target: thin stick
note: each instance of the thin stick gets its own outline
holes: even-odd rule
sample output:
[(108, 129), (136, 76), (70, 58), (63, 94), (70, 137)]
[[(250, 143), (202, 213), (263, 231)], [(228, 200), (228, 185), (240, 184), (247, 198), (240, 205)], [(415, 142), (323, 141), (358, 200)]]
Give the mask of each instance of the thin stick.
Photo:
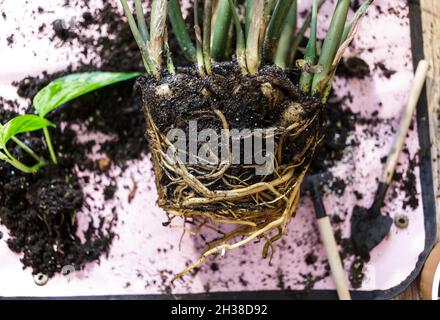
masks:
[(332, 274), (337, 290), (338, 296), (340, 300), (351, 300), (351, 296), (346, 281), (343, 267), (341, 259), (331, 224), (330, 219), (328, 216), (317, 220), (318, 227), (320, 232), (320, 237), (326, 251), (328, 260)]
[(429, 65), (427, 61), (421, 60), (418, 65), (410, 93), (408, 103), (406, 107), (397, 132), (396, 137), (387, 160), (383, 176), (381, 181), (387, 184), (391, 183), (399, 157), (403, 148), (408, 131), (418, 102), (428, 73)]
[(196, 49), (190, 37), (185, 24), (180, 6), (179, 0), (169, 0), (169, 16), (172, 27), (175, 35), (180, 47), (182, 50), (186, 58), (191, 61), (196, 61)]
[(143, 39), (141, 34), (138, 28), (134, 18), (133, 16), (126, 0), (120, 0), (120, 1), (122, 5), (130, 27), (136, 42), (140, 48), (143, 44)]

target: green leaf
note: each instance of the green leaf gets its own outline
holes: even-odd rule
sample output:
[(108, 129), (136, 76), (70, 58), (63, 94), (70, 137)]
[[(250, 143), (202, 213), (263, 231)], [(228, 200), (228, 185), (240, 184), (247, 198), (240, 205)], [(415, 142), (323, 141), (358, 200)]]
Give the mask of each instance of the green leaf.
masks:
[(21, 133), (30, 132), (46, 128), (50, 126), (55, 126), (53, 123), (45, 119), (35, 115), (22, 115), (14, 118), (9, 121), (4, 125), (0, 127), (0, 144), (4, 150), (7, 142), (12, 138)]
[(34, 98), (33, 104), (37, 112), (41, 117), (45, 117), (50, 112), (62, 105), (82, 95), (115, 83), (131, 79), (140, 76), (142, 73), (123, 73), (101, 72), (91, 72), (87, 73), (78, 73), (65, 76), (55, 80), (47, 86), (40, 90)]

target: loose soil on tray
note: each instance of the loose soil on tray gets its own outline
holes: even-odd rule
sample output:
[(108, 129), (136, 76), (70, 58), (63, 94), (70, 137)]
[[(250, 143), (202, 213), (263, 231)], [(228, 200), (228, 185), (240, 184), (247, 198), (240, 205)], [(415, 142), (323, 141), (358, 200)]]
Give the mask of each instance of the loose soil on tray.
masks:
[[(72, 132), (63, 134), (56, 132), (54, 136), (56, 145), (63, 147), (67, 154), (77, 155), (77, 157), (60, 157), (61, 164), (57, 166), (51, 165), (44, 168), (34, 175), (23, 174), (3, 162), (0, 163), (0, 221), (9, 229), (10, 237), (7, 242), (10, 249), (15, 252), (23, 255), (22, 260), (23, 266), (32, 268), (32, 274), (42, 273), (51, 277), (56, 273), (62, 271), (65, 266), (72, 266), (78, 269), (84, 266), (87, 262), (98, 260), (102, 253), (108, 253), (114, 234), (111, 230), (114, 221), (103, 221), (91, 216), (89, 225), (83, 236), (83, 241), (77, 234), (77, 212), (81, 209), (84, 202), (84, 196), (81, 185), (73, 166), (77, 163), (79, 153), (85, 155), (88, 150), (87, 146), (77, 144), (73, 142)], [(41, 154), (46, 150), (41, 139), (23, 136), (20, 138), (37, 152)], [(32, 160), (26, 158), (16, 147), (13, 152), (22, 162), (31, 164)], [(3, 112), (0, 118), (14, 116)], [(80, 163), (87, 165), (87, 161), (84, 157)]]
[[(116, 166), (125, 169), (129, 160), (141, 159), (148, 151), (148, 144), (145, 138), (145, 122), (140, 95), (133, 88), (135, 80), (106, 88), (84, 96), (50, 114), (49, 119), (58, 125), (52, 132), (54, 144), (59, 151), (59, 166), (49, 165), (34, 175), (25, 175), (5, 164), (0, 162), (0, 222), (8, 228), (10, 235), (8, 243), (11, 250), (22, 255), (23, 268), (30, 267), (33, 274), (44, 273), (50, 277), (63, 270), (63, 266), (73, 266), (79, 269), (89, 262), (96, 261), (108, 254), (113, 240), (116, 235), (113, 230), (118, 218), (116, 209), (112, 218), (102, 219), (98, 214), (89, 216), (90, 222), (86, 230), (78, 230), (77, 215), (86, 206), (83, 187), (88, 183), (87, 172), (103, 175), (112, 180), (108, 172), (109, 167)], [(37, 77), (28, 77), (16, 83), (18, 94), (30, 101), (39, 90), (55, 78), (76, 71), (142, 71), (142, 60), (127, 23), (113, 4), (106, 2), (102, 8), (91, 12), (87, 0), (66, 1), (66, 6), (75, 5), (85, 11), (78, 23), (81, 28), (73, 28), (60, 17), (51, 23), (43, 23), (38, 29), (38, 33), (52, 32), (52, 41), (58, 46), (75, 44), (83, 49), (78, 59), (79, 64), (53, 74), (45, 73)], [(344, 100), (352, 97), (337, 98), (333, 95), (324, 113), (326, 120), (326, 135), (311, 164), (310, 173), (318, 173), (330, 169), (345, 156), (357, 142), (350, 139), (356, 124), (368, 125), (372, 133), (381, 120), (373, 115), (371, 119), (362, 118), (343, 107)], [(418, 205), (415, 190), (416, 183), (413, 171), (417, 164), (417, 158), (411, 160), (410, 168), (394, 178), (400, 181), (407, 198), (405, 205), (415, 209)], [(363, 78), (369, 76), (371, 68), (360, 58), (348, 58), (338, 71), (338, 76), (346, 78)], [(324, 264), (325, 272), (321, 275), (303, 274), (305, 289), (312, 289), (314, 283), (329, 275), (327, 262), (319, 261), (312, 251), (303, 258), (312, 269)], [(364, 259), (355, 258), (351, 266), (350, 280), (355, 288), (362, 284)], [(0, 99), (0, 122), (4, 123), (15, 115), (11, 110), (18, 109), (18, 102)], [(19, 137), (39, 153), (48, 157), (42, 138), (39, 134)], [(344, 257), (347, 261), (356, 256), (349, 239), (343, 238), (337, 227), (336, 234)], [(103, 133), (113, 138), (103, 143), (80, 142), (80, 135), (88, 133)], [(333, 192), (339, 197), (344, 197), (346, 182), (337, 179), (324, 188), (324, 192)], [(99, 27), (109, 30), (110, 36), (105, 35), (94, 37), (87, 35), (87, 31)], [(112, 183), (104, 189), (106, 201), (114, 199), (117, 186)], [(104, 157), (98, 160), (90, 160), (89, 155), (95, 146)], [(387, 78), (395, 72), (378, 63), (373, 69), (380, 69)], [(334, 226), (341, 226), (345, 216), (333, 216)], [(23, 156), (17, 148), (11, 150), (25, 162), (32, 161)], [(71, 128), (72, 124), (80, 124), (84, 128), (80, 132)], [(280, 287), (284, 288), (282, 270), (278, 276)], [(211, 271), (217, 271), (218, 265), (212, 263)], [(169, 45), (177, 46), (171, 36)], [(356, 198), (362, 198), (363, 194), (356, 192)], [(176, 56), (177, 66), (183, 64)], [(89, 60), (90, 55), (101, 58)], [(353, 6), (358, 6), (360, 2), (354, 1)], [(167, 292), (172, 290), (166, 284)], [(12, 37), (8, 44), (13, 45)], [(205, 286), (209, 292), (209, 283)]]
[[(124, 170), (129, 160), (139, 159), (148, 152), (148, 145), (145, 139), (145, 122), (141, 110), (140, 96), (133, 91), (134, 79), (84, 96), (50, 114), (48, 118), (58, 126), (51, 131), (55, 146), (58, 151), (59, 166), (51, 165), (44, 168), (34, 175), (26, 175), (4, 163), (0, 163), (0, 220), (9, 230), (8, 245), (12, 251), (22, 254), (23, 267), (30, 267), (33, 274), (43, 273), (51, 277), (56, 273), (63, 271), (63, 267), (70, 266), (80, 269), (88, 262), (99, 261), (100, 256), (108, 254), (114, 235), (113, 228), (117, 220), (117, 213), (111, 218), (104, 219), (97, 214), (90, 214), (88, 227), (84, 230), (78, 230), (77, 215), (86, 203), (83, 187), (88, 181), (87, 172), (104, 175), (111, 181), (115, 179), (106, 172), (111, 165), (117, 165)], [(59, 31), (66, 25), (59, 21), (53, 24), (54, 36), (52, 42), (77, 40), (84, 49), (82, 54), (87, 55), (91, 47), (101, 59), (99, 65), (81, 63), (76, 67), (69, 66), (64, 70), (51, 75), (46, 73), (37, 77), (28, 77), (16, 83), (18, 95), (31, 101), (37, 92), (55, 78), (76, 71), (80, 72), (100, 70), (107, 71), (125, 71), (142, 70), (140, 57), (128, 26), (119, 13), (111, 4), (107, 4), (90, 20), (90, 15), (85, 14), (83, 23), (90, 27), (107, 25), (114, 33), (115, 38), (111, 40), (106, 35), (96, 39), (83, 36), (74, 32)], [(74, 124), (79, 124), (84, 127), (84, 132), (105, 134), (112, 138), (98, 145), (95, 141), (81, 143), (77, 131), (70, 128)], [(23, 135), (21, 139), (32, 147), (37, 153), (49, 158), (41, 135), (32, 133), (32, 137)], [(17, 109), (18, 105), (15, 101), (0, 99), (0, 122), (4, 123), (16, 115), (8, 110)], [(112, 181), (104, 190), (104, 198), (108, 201), (113, 199), (117, 187)], [(89, 156), (96, 145), (103, 158), (92, 161)], [(23, 156), (18, 149), (11, 149), (19, 158)], [(29, 106), (28, 113), (33, 113), (33, 107)], [(25, 162), (31, 159), (20, 159)]]

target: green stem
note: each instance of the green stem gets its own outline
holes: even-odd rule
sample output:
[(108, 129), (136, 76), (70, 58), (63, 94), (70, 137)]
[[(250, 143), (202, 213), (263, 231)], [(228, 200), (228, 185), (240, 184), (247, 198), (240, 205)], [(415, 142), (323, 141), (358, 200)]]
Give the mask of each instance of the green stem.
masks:
[(171, 75), (175, 75), (176, 73), (174, 63), (172, 57), (172, 53), (169, 46), (168, 37), (168, 30), (166, 33), (165, 39), (164, 48), (166, 59), (167, 68), (169, 72)]
[(349, 34), (351, 29), (352, 29), (354, 22), (358, 20), (362, 15), (364, 15), (374, 0), (366, 0), (358, 9), (355, 14), (352, 18), (346, 25), (343, 32), (339, 46), (341, 46), (345, 40), (347, 40)]
[(144, 42), (144, 44), (146, 44), (149, 38), (149, 34), (148, 29), (145, 18), (142, 5), (141, 0), (135, 0), (135, 8), (137, 20), (137, 24), (139, 27), (140, 33), (142, 38)]
[(130, 27), (136, 42), (138, 46), (142, 46), (143, 44), (143, 39), (141, 34), (138, 28), (134, 18), (133, 16), (126, 0), (120, 0), (120, 1), (122, 5)]
[(326, 104), (330, 95), (333, 83), (335, 76), (334, 74), (333, 74), (330, 80), (327, 84), (323, 93), (322, 94), (321, 100), (323, 104)]
[(52, 144), (51, 137), (48, 128), (46, 127), (47, 128), (43, 128), (43, 130), (45, 138), (46, 143), (50, 153), (51, 158), (54, 164), (58, 164), (57, 157), (54, 148)]
[(254, 1), (256, 0), (246, 0), (246, 16), (245, 33), (246, 39), (247, 39), (249, 32), (250, 27), (253, 14), (253, 9)]
[(147, 73), (152, 74), (154, 74), (154, 70), (147, 50), (146, 45), (143, 41), (142, 35), (141, 34), (137, 26), (134, 18), (131, 12), (126, 0), (120, 0), (121, 3), (125, 14), (127, 18), (130, 28), (137, 44), (141, 52), (142, 57), (145, 69), (146, 69)]
[(37, 161), (39, 162), (43, 161), (42, 160), (33, 150), (20, 140), (14, 136), (10, 139), (13, 141), (21, 148), (33, 158)]
[(162, 71), (163, 59), (163, 53), (165, 36), (166, 30), (167, 10), (168, 4), (167, 0), (153, 0), (151, 6), (151, 16), (150, 27), (151, 35), (148, 47), (148, 52), (154, 66), (154, 73), (156, 78), (160, 78), (160, 72)]
[(230, 5), (228, 0), (218, 0), (218, 3), (216, 12), (216, 16), (213, 30), (212, 41), (212, 58), (217, 61), (223, 61), (227, 56), (227, 44), (231, 20), (232, 13)]
[(319, 64), (322, 68), (321, 72), (314, 75), (312, 86), (312, 95), (317, 94), (322, 94), (327, 84), (325, 82), (329, 75), (334, 58), (338, 49), (344, 28), (350, 4), (350, 0), (338, 0), (329, 29), (325, 38), (320, 57)]
[(202, 78), (205, 74), (204, 60), (202, 47), (203, 39), (202, 32), (200, 28), (199, 18), (199, 14), (198, 1), (194, 1), (194, 27), (196, 38), (196, 56), (199, 73)]
[[(0, 151), (0, 156), (0, 160), (5, 161), (9, 160), (8, 159), (8, 158), (4, 153)], [(4, 149), (1, 147), (0, 147), (0, 150)]]
[(211, 51), (211, 29), (212, 7), (212, 0), (204, 0), (204, 6), (203, 29), (203, 48), (204, 62), (206, 70), (208, 74), (212, 74)]
[(20, 162), (8, 159), (5, 161), (17, 169), (25, 173), (30, 174), (34, 173), (37, 171), (25, 165)]
[(287, 63), (288, 57), (292, 43), (293, 39), (292, 35), (295, 33), (297, 25), (297, 0), (293, 0), (288, 15), (286, 19), (286, 23), (281, 34), (278, 44), (275, 57), (274, 63), (278, 66), (284, 69), (287, 67)]
[(246, 58), (245, 49), (246, 49), (245, 38), (243, 30), (240, 21), (236, 6), (234, 4), (233, 0), (229, 0), (229, 3), (232, 11), (233, 19), (235, 25), (236, 35), (237, 40), (236, 49), (237, 61), (244, 75), (247, 74)]
[(269, 23), (265, 39), (264, 49), (264, 53), (265, 57), (269, 59), (273, 59), (279, 39), (283, 30), (284, 25), (292, 3), (291, 1), (283, 0), (278, 0), (275, 7), (274, 11)]
[(231, 60), (235, 48), (236, 42), (236, 40), (234, 44), (235, 34), (235, 24), (232, 20), (232, 22), (229, 29), (228, 34), (227, 44), (225, 54), (226, 54), (226, 58), (227, 60)]
[[(317, 26), (318, 4), (318, 0), (313, 0), (312, 10), (311, 27), (310, 35), (309, 39), (304, 55), (304, 59), (306, 64), (310, 66), (314, 66), (317, 62)], [(309, 94), (311, 89), (313, 78), (314, 75), (304, 70), (301, 75), (300, 82), (300, 88), (304, 93)]]
[[(295, 65), (295, 61), (296, 55), (301, 44), (304, 38), (305, 33), (309, 27), (311, 23), (312, 16), (312, 12), (309, 12), (302, 26), (296, 35), (292, 46), (290, 50), (289, 58), (288, 59), (290, 67), (294, 66)], [(325, 2), (327, 0), (319, 0), (318, 5), (318, 11)]]
[(255, 0), (253, 9), (254, 13), (252, 17), (251, 24), (249, 31), (249, 35), (247, 39), (246, 48), (246, 59), (248, 70), (251, 75), (255, 75), (260, 67), (261, 61), (261, 34), (264, 29), (265, 20), (264, 13), (264, 0)]
[[(341, 39), (339, 47), (341, 47), (343, 43), (347, 40), (349, 34), (352, 28), (354, 23), (363, 15), (364, 15), (371, 4), (374, 0), (366, 0), (359, 8), (356, 12), (352, 19), (347, 23), (344, 29)], [(332, 86), (335, 76), (335, 72), (334, 72), (331, 77), (330, 81), (328, 82), (324, 91), (322, 95), (322, 101), (325, 105), (331, 92)]]
[(274, 8), (277, 3), (277, 1), (283, 1), (288, 2), (288, 0), (267, 0), (265, 6), (264, 10), (264, 14), (267, 19), (271, 19), (270, 18), (273, 12)]
[(179, 0), (169, 0), (169, 18), (176, 38), (178, 43), (184, 54), (187, 59), (194, 62), (196, 59), (196, 49), (191, 39), (186, 27), (185, 21), (184, 21), (180, 5)]
[(40, 168), (44, 165), (43, 163), (39, 163), (36, 165), (32, 167), (30, 167), (22, 163), (14, 157), (9, 152), (6, 148), (3, 148), (3, 150), (7, 156), (9, 158), (4, 160), (16, 168), (25, 173), (29, 173), (29, 174), (37, 172), (39, 168)]

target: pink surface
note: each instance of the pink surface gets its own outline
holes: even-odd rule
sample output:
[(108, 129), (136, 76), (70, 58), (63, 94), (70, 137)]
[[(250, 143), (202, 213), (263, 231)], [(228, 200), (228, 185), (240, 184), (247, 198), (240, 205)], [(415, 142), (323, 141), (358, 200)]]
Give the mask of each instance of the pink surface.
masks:
[[(101, 191), (95, 192), (94, 187), (102, 189), (105, 183), (93, 178), (85, 188), (96, 200), (91, 203), (91, 211), (111, 218), (112, 206), (118, 207), (119, 219), (116, 231), (119, 235), (114, 242), (108, 259), (103, 258), (100, 264), (88, 264), (84, 270), (66, 276), (58, 275), (42, 288), (34, 284), (30, 270), (23, 270), (18, 258), (6, 246), (7, 230), (0, 226), (6, 237), (0, 241), (0, 296), (49, 296), (143, 294), (164, 293), (173, 275), (181, 270), (187, 262), (196, 260), (201, 252), (201, 244), (187, 233), (179, 247), (182, 230), (176, 219), (172, 228), (164, 228), (161, 223), (167, 221), (164, 212), (155, 205), (156, 195), (149, 157), (133, 163), (118, 180), (118, 201), (102, 206)], [(329, 214), (344, 216), (357, 204), (369, 207), (382, 169), (381, 159), (389, 150), (393, 137), (389, 134), (391, 126), (395, 128), (406, 100), (412, 77), (409, 21), (404, 1), (380, 0), (375, 2), (382, 10), (382, 15), (373, 7), (361, 24), (353, 46), (346, 54), (361, 57), (371, 66), (385, 61), (387, 68), (399, 71), (389, 79), (384, 78), (379, 70), (372, 70), (372, 76), (362, 80), (336, 79), (335, 87), (339, 97), (351, 92), (352, 101), (345, 101), (346, 106), (366, 117), (378, 110), (380, 116), (391, 121), (376, 128), (381, 138), (381, 142), (364, 132), (365, 127), (358, 124), (355, 134), (360, 145), (348, 149), (343, 161), (332, 169), (334, 175), (350, 181), (343, 198), (330, 194), (324, 200)], [(287, 236), (276, 245), (276, 251), (271, 264), (261, 258), (262, 243), (254, 244), (211, 259), (195, 276), (178, 283), (172, 289), (172, 293), (192, 293), (203, 292), (209, 287), (209, 291), (279, 290), (280, 283), (279, 274), (284, 274), (284, 287), (296, 290), (304, 289), (304, 274), (312, 273), (316, 277), (325, 271), (306, 265), (304, 258), (307, 253), (314, 252), (320, 261), (326, 260), (322, 245), (316, 245), (317, 234), (313, 210), (309, 199), (303, 197), (296, 216), (288, 227)], [(61, 8), (62, 0), (30, 1), (0, 0), (0, 11), (5, 11), (8, 17), (7, 23), (0, 20), (0, 96), (16, 100), (15, 88), (10, 83), (30, 74), (37, 75), (46, 70), (51, 71), (61, 69), (74, 60), (80, 48), (57, 48), (44, 37), (37, 38), (31, 33), (43, 22), (49, 23), (62, 15), (66, 19), (80, 19), (82, 12), (76, 8)], [(410, 219), (409, 228), (403, 231), (393, 227), (389, 238), (372, 252), (372, 259), (366, 267), (366, 279), (361, 290), (385, 290), (400, 284), (414, 269), (419, 255), (424, 249), (425, 239), (423, 211), (420, 205), (417, 210), (404, 212)], [(385, 210), (392, 216), (402, 213), (402, 195), (387, 203)], [(419, 145), (416, 130), (412, 130), (407, 139), (411, 158), (418, 151)], [(316, 282), (314, 289), (334, 289), (332, 278), (328, 277)], [(126, 201), (132, 182), (131, 176), (137, 181), (138, 190), (132, 204)], [(332, 4), (329, 0), (322, 10), (320, 27), (328, 25), (326, 13), (331, 12)], [(27, 18), (40, 5), (54, 11), (38, 15), (35, 20)], [(6, 46), (6, 36), (15, 32), (15, 45), (11, 48)], [(349, 235), (349, 215), (341, 227), (344, 238)], [(361, 191), (365, 196), (363, 200), (356, 200), (354, 190)], [(402, 156), (400, 169), (407, 167), (408, 156)], [(87, 223), (87, 211), (80, 213), (81, 224)], [(215, 261), (220, 270), (214, 273), (209, 267)], [(303, 0), (299, 2), (302, 8), (309, 6), (310, 1)], [(418, 194), (420, 194), (420, 182), (416, 168)], [(348, 270), (352, 261), (347, 260), (343, 263)], [(396, 14), (387, 9), (397, 7)], [(14, 29), (20, 24), (20, 32)], [(101, 5), (99, 0), (92, 5)]]

